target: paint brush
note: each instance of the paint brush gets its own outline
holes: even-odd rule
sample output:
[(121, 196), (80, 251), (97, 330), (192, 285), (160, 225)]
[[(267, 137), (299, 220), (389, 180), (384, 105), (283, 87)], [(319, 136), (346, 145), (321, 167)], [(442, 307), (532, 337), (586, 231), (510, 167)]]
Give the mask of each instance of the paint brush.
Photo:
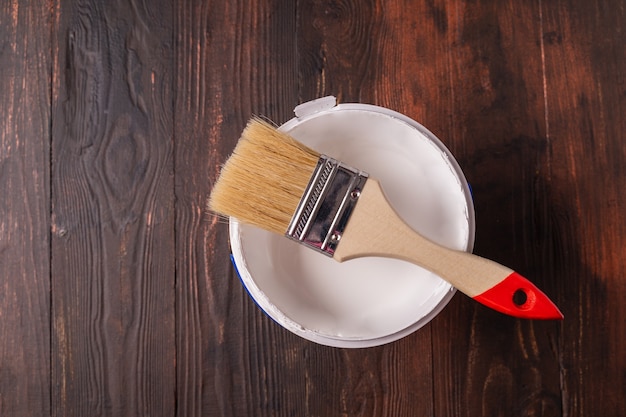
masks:
[(493, 261), (465, 252), (450, 249), (437, 244), (419, 234), (404, 222), (388, 202), (378, 181), (359, 170), (309, 148), (263, 120), (253, 118), (248, 124), (232, 154), (223, 167), (209, 199), (209, 210), (285, 236), (341, 262), (360, 257), (373, 256), (394, 258), (410, 262), (430, 270), (473, 299), (493, 309), (515, 317), (534, 319), (562, 319), (563, 315), (550, 299), (531, 282), (513, 270)]

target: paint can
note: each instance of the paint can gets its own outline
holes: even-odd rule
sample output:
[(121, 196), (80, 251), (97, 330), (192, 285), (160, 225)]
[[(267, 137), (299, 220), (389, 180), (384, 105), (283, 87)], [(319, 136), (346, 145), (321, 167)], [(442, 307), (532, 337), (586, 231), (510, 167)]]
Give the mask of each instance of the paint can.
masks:
[[(260, 308), (280, 325), (303, 338), (328, 346), (351, 348), (371, 347), (395, 341), (423, 327), (443, 309), (455, 293), (455, 289), (448, 283), (429, 271), (403, 261), (376, 257), (356, 259), (341, 263), (281, 236), (240, 223), (232, 217), (229, 223), (232, 258), (243, 285)], [(295, 107), (296, 116), (279, 128), (314, 149), (358, 168), (379, 180), (390, 203), (409, 225), (431, 240), (451, 248), (471, 252), (473, 246), (475, 225), (473, 204), (468, 184), (457, 162), (444, 144), (422, 125), (406, 116), (386, 108), (358, 103), (336, 103), (335, 97), (324, 97)]]

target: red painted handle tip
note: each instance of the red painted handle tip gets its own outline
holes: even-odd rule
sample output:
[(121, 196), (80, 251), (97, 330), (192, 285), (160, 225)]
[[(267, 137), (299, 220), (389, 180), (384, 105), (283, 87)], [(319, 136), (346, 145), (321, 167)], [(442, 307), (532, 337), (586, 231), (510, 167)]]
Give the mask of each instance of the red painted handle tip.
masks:
[(493, 287), (482, 293), (472, 298), (489, 307), (506, 314), (520, 318), (535, 319), (556, 319), (560, 320), (565, 318), (556, 305), (540, 290), (533, 284), (525, 278), (516, 272), (512, 272), (510, 275)]

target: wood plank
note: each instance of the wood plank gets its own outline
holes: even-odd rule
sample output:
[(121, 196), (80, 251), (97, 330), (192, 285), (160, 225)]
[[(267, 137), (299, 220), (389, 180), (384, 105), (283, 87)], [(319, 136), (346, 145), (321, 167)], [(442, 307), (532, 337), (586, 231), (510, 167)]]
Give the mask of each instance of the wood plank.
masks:
[(173, 142), (173, 56), (172, 2), (144, 2), (60, 1), (54, 5), (55, 60), (53, 73), (52, 206), (52, 411), (54, 415), (73, 416), (135, 415), (170, 416), (175, 413), (174, 271)]
[[(460, 1), (454, 3), (434, 2), (441, 28), (447, 28), (435, 43), (442, 49), (435, 56), (443, 73), (433, 72), (430, 83), (439, 86), (439, 94), (431, 92), (426, 96), (434, 100), (430, 109), (438, 109), (439, 113), (430, 124), (435, 132), (439, 132), (458, 159), (472, 185), (477, 219), (476, 253), (516, 269), (558, 301), (555, 271), (547, 250), (552, 237), (545, 228), (550, 222), (548, 183), (550, 154), (546, 137), (541, 38), (542, 34), (539, 3), (502, 2), (480, 3)], [(561, 411), (561, 395), (558, 338), (559, 323), (517, 320), (489, 310), (466, 299), (457, 299), (433, 323), (435, 360), (434, 379), (436, 414), (444, 416), (497, 415), (559, 415)], [(435, 77), (449, 79), (445, 88)], [(424, 120), (430, 120), (432, 110), (427, 110)]]
[(552, 230), (555, 238), (550, 247), (558, 280), (558, 289), (566, 316), (558, 342), (562, 352), (560, 359), (563, 397), (563, 415), (625, 415), (624, 388), (626, 384), (626, 323), (624, 264), (626, 257), (626, 223), (624, 219), (626, 176), (626, 146), (623, 141), (626, 130), (626, 20), (623, 0), (610, 4), (600, 1), (586, 2), (580, 1), (573, 5), (544, 3), (542, 9), (545, 58), (547, 116), (546, 120), (550, 150), (550, 209)]
[(14, 2), (2, 1), (0, 5), (0, 112), (3, 118), (0, 129), (0, 252), (0, 416), (44, 416), (50, 414), (50, 385), (49, 334), (50, 307), (49, 220), (50, 195), (49, 190), (50, 84), (49, 75), (51, 67), (48, 10), (45, 3), (34, 1)]
[(295, 30), (295, 2), (252, 1), (212, 2), (192, 0), (180, 2), (176, 10), (177, 70), (175, 129), (177, 272), (177, 415), (187, 417), (210, 415), (305, 415), (306, 381), (302, 365), (304, 341), (279, 327), (260, 311), (246, 293), (234, 272), (229, 257), (227, 224), (206, 212), (206, 201), (221, 165), (231, 151), (249, 117), (253, 114), (265, 115), (279, 123), (290, 117), (297, 98), (296, 46), (292, 35)]
[[(404, 113), (419, 120), (417, 99), (410, 98), (411, 90), (405, 88), (424, 71), (435, 71), (430, 62), (420, 62), (415, 45), (419, 43), (413, 36), (421, 36), (429, 42), (438, 35), (438, 28), (421, 24), (419, 32), (414, 29), (416, 24), (430, 18), (426, 6), (418, 2), (345, 1), (341, 2), (303, 2), (299, 4), (298, 37), (300, 80), (300, 95), (303, 101), (326, 95), (335, 95), (340, 102), (360, 102), (381, 105)], [(313, 404), (312, 415), (338, 415), (431, 416), (434, 412), (431, 325), (427, 326), (415, 333), (393, 344), (371, 349), (332, 351), (321, 349), (318, 354), (330, 356), (329, 366), (323, 366), (323, 358), (318, 359), (323, 370), (310, 374), (310, 398), (317, 398), (317, 392), (324, 393)], [(420, 67), (414, 73), (412, 65)]]
[(382, 20), (386, 13), (396, 13), (402, 6), (392, 3), (387, 5), (383, 14), (383, 2), (378, 0), (369, 2), (350, 0), (341, 2), (321, 1), (310, 1), (300, 2), (298, 6), (298, 51), (300, 78), (300, 94), (301, 102), (328, 95), (336, 96), (339, 102), (353, 102), (376, 103), (375, 94), (384, 73), (379, 65), (385, 58), (389, 50), (381, 45), (388, 40)]

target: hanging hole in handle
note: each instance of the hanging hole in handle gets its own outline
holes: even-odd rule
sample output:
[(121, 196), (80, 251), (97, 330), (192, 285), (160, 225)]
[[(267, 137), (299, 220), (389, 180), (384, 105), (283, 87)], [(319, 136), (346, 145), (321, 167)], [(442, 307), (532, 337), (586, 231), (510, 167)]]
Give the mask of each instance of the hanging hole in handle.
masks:
[(516, 306), (521, 307), (528, 301), (528, 297), (526, 291), (523, 289), (519, 289), (514, 292), (513, 297), (513, 302)]
[(512, 300), (515, 306), (520, 309), (525, 310), (532, 309), (536, 302), (537, 296), (533, 290), (525, 288), (519, 288), (513, 293)]

